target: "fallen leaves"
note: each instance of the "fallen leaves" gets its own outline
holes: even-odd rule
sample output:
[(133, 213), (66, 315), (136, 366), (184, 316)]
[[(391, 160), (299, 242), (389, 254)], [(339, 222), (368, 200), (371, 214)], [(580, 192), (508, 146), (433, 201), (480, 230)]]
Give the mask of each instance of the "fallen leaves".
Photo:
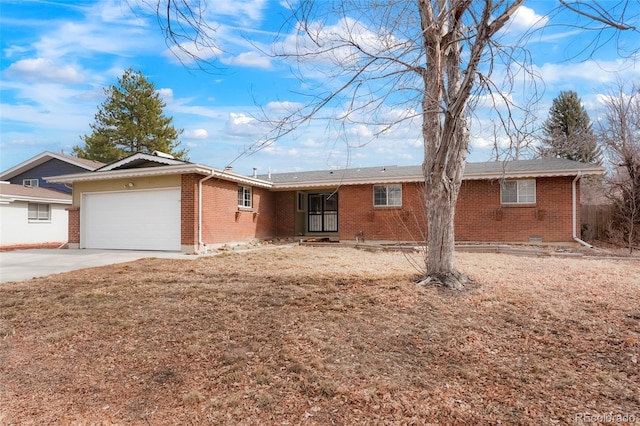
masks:
[(531, 258), (501, 254), (458, 253), (459, 268), (478, 283), (463, 293), (414, 284), (415, 272), (405, 254), (359, 251), (352, 249), (299, 247), (292, 249), (230, 253), (188, 261), (153, 259), (75, 272), (0, 286), (0, 419), (3, 424), (303, 424), (571, 424), (579, 412), (639, 414), (640, 282), (637, 260), (561, 258)]

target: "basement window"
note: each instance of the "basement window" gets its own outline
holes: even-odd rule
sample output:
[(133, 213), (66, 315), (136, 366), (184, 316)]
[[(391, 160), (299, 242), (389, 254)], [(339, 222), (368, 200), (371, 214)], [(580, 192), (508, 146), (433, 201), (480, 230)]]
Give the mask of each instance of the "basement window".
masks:
[(245, 186), (238, 186), (238, 207), (245, 208), (252, 208), (252, 188)]
[(527, 180), (507, 180), (502, 182), (501, 187), (501, 204), (536, 204), (536, 190), (535, 179), (529, 179)]
[(28, 203), (28, 221), (50, 221), (50, 204)]
[(387, 206), (402, 206), (402, 185), (375, 185), (373, 188), (374, 206), (378, 207)]

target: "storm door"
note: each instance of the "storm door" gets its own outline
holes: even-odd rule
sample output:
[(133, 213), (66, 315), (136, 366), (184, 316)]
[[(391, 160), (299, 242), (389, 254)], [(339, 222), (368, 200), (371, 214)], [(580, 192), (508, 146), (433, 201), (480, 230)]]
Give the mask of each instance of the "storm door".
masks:
[(317, 193), (308, 195), (308, 232), (338, 232), (338, 195), (336, 191), (330, 193)]

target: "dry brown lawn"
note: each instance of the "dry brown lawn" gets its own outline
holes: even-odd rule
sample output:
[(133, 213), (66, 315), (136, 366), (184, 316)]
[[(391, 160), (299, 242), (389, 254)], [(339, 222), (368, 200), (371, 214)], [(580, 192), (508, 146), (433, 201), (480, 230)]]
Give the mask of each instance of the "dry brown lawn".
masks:
[(120, 265), (90, 269), (0, 286), (0, 425), (94, 424), (151, 425), (177, 424), (272, 425), (576, 424), (588, 420), (626, 419), (640, 422), (640, 266), (639, 260), (519, 257), (502, 254), (458, 253), (459, 267), (478, 283), (462, 294), (413, 284), (417, 274), (403, 253), (369, 252), (346, 248), (297, 247), (226, 254), (190, 260), (149, 259)]

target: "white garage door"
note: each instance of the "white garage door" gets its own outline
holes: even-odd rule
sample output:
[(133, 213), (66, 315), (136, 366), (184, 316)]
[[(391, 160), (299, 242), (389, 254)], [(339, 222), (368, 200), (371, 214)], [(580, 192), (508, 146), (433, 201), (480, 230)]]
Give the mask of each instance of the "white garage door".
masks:
[(81, 207), (81, 247), (87, 248), (179, 251), (181, 247), (180, 235), (181, 211), (180, 188), (168, 189), (84, 194)]

